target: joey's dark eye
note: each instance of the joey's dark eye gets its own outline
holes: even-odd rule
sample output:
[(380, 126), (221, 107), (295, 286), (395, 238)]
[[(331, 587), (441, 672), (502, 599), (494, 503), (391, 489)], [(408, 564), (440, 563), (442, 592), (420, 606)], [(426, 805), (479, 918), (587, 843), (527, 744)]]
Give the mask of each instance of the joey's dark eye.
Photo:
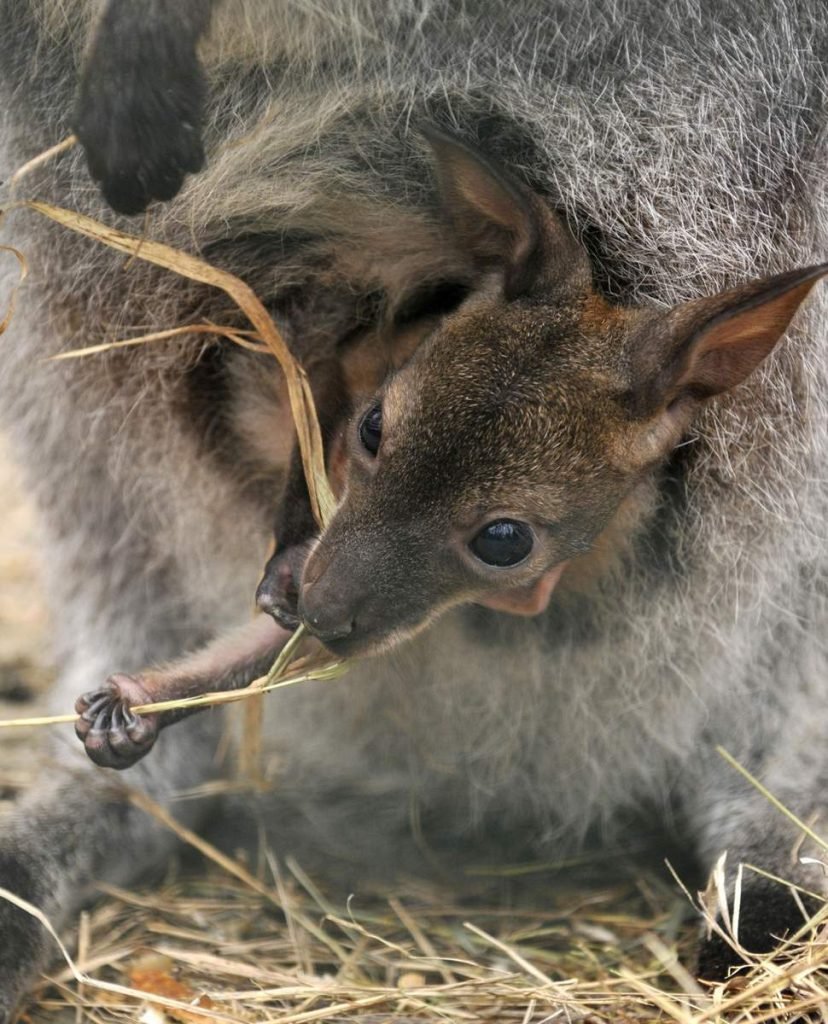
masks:
[(502, 567), (514, 566), (523, 561), (531, 552), (533, 545), (533, 532), (527, 524), (509, 519), (492, 521), (485, 527), (470, 541), (469, 546), (474, 555), (483, 562), (491, 566)]
[(382, 409), (380, 404), (376, 404), (365, 413), (360, 422), (358, 429), (360, 439), (365, 449), (374, 457), (377, 453), (380, 445), (382, 430)]

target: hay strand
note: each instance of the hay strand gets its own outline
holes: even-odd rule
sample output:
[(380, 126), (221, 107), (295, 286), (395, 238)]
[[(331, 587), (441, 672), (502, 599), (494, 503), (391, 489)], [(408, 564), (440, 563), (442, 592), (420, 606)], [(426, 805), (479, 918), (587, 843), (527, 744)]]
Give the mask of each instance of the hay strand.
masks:
[[(283, 688), (310, 681), (327, 681), (337, 679), (348, 671), (351, 661), (343, 660), (316, 667), (282, 678), (270, 679), (272, 672), (256, 680), (247, 687), (240, 690), (201, 694), (196, 696), (135, 706), (130, 709), (135, 714), (144, 715), (175, 710), (192, 710), (241, 701)], [(0, 721), (0, 729), (48, 726), (73, 723), (77, 720), (77, 714), (10, 719)]]
[(239, 278), (191, 255), (161, 243), (125, 233), (78, 213), (35, 200), (26, 200), (22, 205), (76, 232), (126, 254), (157, 265), (196, 282), (221, 289), (232, 299), (249, 320), (265, 346), (277, 359), (285, 376), (312, 507), (317, 523), (324, 528), (332, 516), (336, 503), (325, 473), (323, 444), (310, 387), (306, 374), (290, 352), (281, 334), (261, 302), (250, 287)]
[(65, 139), (40, 153), (17, 169), (8, 180), (9, 194), (13, 197), (21, 181), (36, 169), (44, 165), (75, 146), (78, 141), (76, 136), (72, 134)]
[[(678, 951), (674, 929), (676, 898), (651, 878), (652, 889), (645, 900), (634, 886), (591, 882), (588, 888), (571, 876), (555, 890), (544, 884), (545, 900), (520, 899), (507, 910), (481, 893), (472, 910), (458, 908), (452, 887), (403, 885), (404, 914), (397, 896), (383, 903), (382, 893), (360, 892), (341, 915), (319, 918), (318, 900), (284, 874), (275, 889), (207, 844), (204, 852), (215, 866), (208, 875), (134, 893), (107, 886), (108, 900), (90, 914), (88, 959), (56, 979), (57, 987), (40, 991), (38, 1004), (42, 1012), (82, 1006), (86, 1019), (113, 1024), (147, 1004), (175, 1021), (230, 1019), (240, 1022), (360, 1022), (420, 1024), (651, 1024), (668, 1021), (684, 1024), (787, 1024), (794, 1020), (818, 1022), (828, 1002), (828, 951), (824, 943), (796, 944), (777, 957), (764, 957), (732, 985), (700, 986), (677, 969), (693, 944), (695, 921), (680, 929)], [(137, 801), (187, 843), (194, 837), (152, 802)], [(436, 956), (423, 956), (410, 926), (413, 922)], [(447, 983), (439, 968), (450, 963), (456, 979)], [(273, 908), (281, 905), (291, 924), (273, 917)], [(615, 936), (609, 947), (605, 921), (611, 920)]]
[(721, 746), (716, 746), (717, 752), (725, 761), (748, 781), (769, 803), (823, 850), (828, 852), (828, 842), (817, 834), (813, 829), (799, 818), (776, 797), (754, 776)]
[(125, 339), (102, 343), (63, 352), (48, 357), (48, 362), (56, 362), (88, 357), (112, 351), (195, 334), (207, 334), (225, 337), (233, 343), (252, 351), (262, 353), (270, 351), (259, 339), (255, 332), (238, 330), (234, 328), (208, 323), (187, 325)]
[(28, 273), (28, 265), (24, 255), (17, 249), (11, 246), (4, 245), (0, 247), (0, 252), (4, 252), (9, 253), (15, 257), (18, 262), (19, 270), (18, 280), (13, 287), (11, 292), (6, 310), (0, 322), (0, 334), (4, 333), (12, 319), (19, 290)]
[[(140, 1001), (146, 1000), (146, 993), (127, 987), (92, 978), (78, 968), (48, 917), (37, 907), (8, 890), (0, 886), (0, 899), (4, 900), (36, 919), (53, 939), (68, 967), (74, 980), (82, 987), (87, 986), (100, 990)], [(210, 1019), (236, 1024), (234, 1018), (159, 995), (155, 994), (151, 997), (153, 1003), (173, 1009), (198, 1013)]]

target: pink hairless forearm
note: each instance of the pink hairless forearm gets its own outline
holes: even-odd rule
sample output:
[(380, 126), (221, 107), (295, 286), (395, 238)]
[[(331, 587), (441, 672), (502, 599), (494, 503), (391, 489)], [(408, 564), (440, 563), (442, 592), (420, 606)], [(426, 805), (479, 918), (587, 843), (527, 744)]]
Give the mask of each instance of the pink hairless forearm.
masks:
[(267, 615), (259, 615), (251, 622), (217, 639), (188, 657), (134, 676), (114, 673), (103, 686), (81, 696), (74, 706), (79, 715), (75, 729), (90, 758), (100, 766), (121, 769), (129, 767), (146, 755), (154, 744), (160, 730), (196, 712), (201, 708), (185, 708), (137, 716), (131, 709), (137, 706), (244, 688), (266, 672), (291, 635)]

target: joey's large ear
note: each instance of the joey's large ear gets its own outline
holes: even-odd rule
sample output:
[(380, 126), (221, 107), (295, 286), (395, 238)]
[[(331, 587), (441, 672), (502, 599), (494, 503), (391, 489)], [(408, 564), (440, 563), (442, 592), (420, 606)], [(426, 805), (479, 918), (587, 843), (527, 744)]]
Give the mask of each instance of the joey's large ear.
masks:
[(733, 388), (747, 377), (770, 353), (788, 326), (798, 308), (816, 282), (828, 273), (828, 263), (780, 274), (709, 298), (694, 300), (674, 308), (666, 316), (651, 324), (639, 339), (632, 354), (637, 402), (651, 412), (685, 398), (701, 400)]
[(588, 287), (591, 278), (588, 257), (561, 219), (531, 190), (469, 146), (432, 128), (422, 131), (434, 155), (441, 197), (462, 249), (481, 267), (503, 269), (505, 297), (512, 299), (526, 293), (542, 279), (547, 288), (553, 288), (578, 278), (581, 287)]

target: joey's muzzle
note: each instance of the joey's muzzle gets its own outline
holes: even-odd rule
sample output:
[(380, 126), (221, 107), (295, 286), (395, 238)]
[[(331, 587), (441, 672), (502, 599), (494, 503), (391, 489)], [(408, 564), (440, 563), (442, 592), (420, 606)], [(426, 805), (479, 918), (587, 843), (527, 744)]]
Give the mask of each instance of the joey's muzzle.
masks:
[(336, 571), (333, 565), (342, 561), (328, 546), (317, 549), (306, 564), (297, 609), (299, 617), (307, 629), (323, 643), (340, 653), (342, 643), (358, 637), (357, 612), (364, 603), (359, 596), (360, 587), (354, 587), (352, 575), (343, 567)]
[(427, 619), (433, 595), (432, 582), (424, 578), (422, 552), (411, 550), (417, 546), (396, 535), (392, 538), (379, 537), (371, 531), (336, 530), (336, 525), (312, 552), (304, 568), (297, 609), (299, 617), (307, 629), (338, 655), (372, 652), (388, 646), (391, 637), (398, 639), (413, 632)]

